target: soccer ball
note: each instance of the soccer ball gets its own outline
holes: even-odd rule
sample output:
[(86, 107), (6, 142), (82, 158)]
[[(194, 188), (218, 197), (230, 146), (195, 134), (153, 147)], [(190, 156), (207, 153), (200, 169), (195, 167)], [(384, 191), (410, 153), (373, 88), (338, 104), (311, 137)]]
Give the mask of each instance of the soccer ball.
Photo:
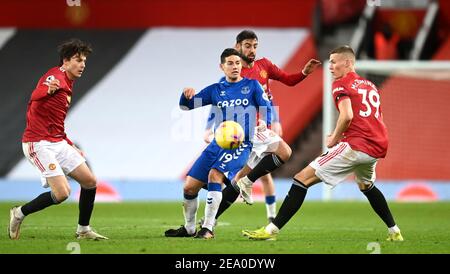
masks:
[(215, 138), (216, 142), (221, 148), (226, 149), (235, 149), (239, 147), (239, 146), (244, 140), (245, 135), (242, 126), (238, 123), (234, 121), (223, 121), (215, 131)]

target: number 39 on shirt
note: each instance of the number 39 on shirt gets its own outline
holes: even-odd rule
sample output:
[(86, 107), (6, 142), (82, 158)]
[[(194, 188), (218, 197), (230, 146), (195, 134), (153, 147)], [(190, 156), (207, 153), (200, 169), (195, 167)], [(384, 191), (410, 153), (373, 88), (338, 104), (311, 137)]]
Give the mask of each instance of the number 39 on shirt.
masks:
[(363, 117), (369, 117), (373, 112), (372, 113), (373, 108), (375, 108), (375, 112), (374, 114), (375, 118), (379, 119), (380, 96), (376, 90), (372, 89), (368, 91), (367, 89), (358, 88), (358, 93), (362, 95), (362, 103), (365, 107), (366, 109), (365, 110), (361, 110), (359, 111), (359, 115)]

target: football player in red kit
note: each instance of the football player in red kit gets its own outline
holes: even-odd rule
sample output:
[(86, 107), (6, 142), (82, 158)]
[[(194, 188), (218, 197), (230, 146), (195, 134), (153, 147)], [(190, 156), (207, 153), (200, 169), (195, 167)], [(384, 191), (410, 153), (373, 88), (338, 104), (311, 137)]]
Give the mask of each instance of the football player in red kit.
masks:
[(394, 220), (383, 194), (374, 184), (376, 177), (375, 169), (378, 159), (386, 156), (388, 145), (388, 138), (386, 126), (383, 122), (379, 91), (373, 83), (355, 73), (355, 54), (350, 46), (341, 46), (330, 52), (330, 70), (334, 79), (332, 93), (339, 116), (333, 133), (328, 136), (326, 143), (329, 151), (318, 157), (306, 167), (294, 176), (292, 185), (275, 219), (267, 226), (255, 231), (244, 230), (243, 234), (251, 239), (261, 240), (274, 239), (281, 229), (295, 214), (301, 207), (309, 187), (321, 181), (332, 186), (336, 185), (344, 180), (352, 172), (360, 189), (369, 201), (372, 207), (388, 228), (388, 241), (404, 241), (400, 231)]
[(108, 239), (92, 230), (89, 224), (94, 205), (96, 193), (96, 178), (88, 167), (81, 151), (72, 144), (65, 132), (64, 122), (71, 102), (74, 79), (81, 77), (86, 66), (86, 58), (93, 51), (89, 45), (77, 39), (73, 39), (62, 43), (59, 47), (60, 62), (59, 66), (52, 68), (40, 78), (29, 100), (26, 117), (26, 127), (22, 140), (23, 151), (26, 157), (41, 175), (41, 182), (43, 187), (50, 187), (51, 191), (43, 193), (31, 201), (21, 206), (13, 207), (10, 211), (10, 220), (8, 231), (10, 239), (18, 239), (20, 235), (20, 226), (26, 216), (52, 205), (61, 203), (70, 196), (70, 188), (66, 175), (70, 176), (80, 184), (81, 188), (79, 200), (79, 218), (76, 233), (77, 239)]

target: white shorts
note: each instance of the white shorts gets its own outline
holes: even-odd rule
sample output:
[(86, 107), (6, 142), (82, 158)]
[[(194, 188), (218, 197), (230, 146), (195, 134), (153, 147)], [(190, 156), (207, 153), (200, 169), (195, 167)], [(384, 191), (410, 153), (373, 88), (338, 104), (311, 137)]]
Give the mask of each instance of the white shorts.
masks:
[(41, 182), (43, 187), (49, 187), (46, 178), (62, 175), (67, 175), (84, 162), (85, 162), (85, 158), (73, 147), (64, 140), (59, 142), (53, 142), (45, 141), (22, 143), (22, 146), (24, 154), (29, 161), (38, 171), (41, 175)]
[(267, 129), (259, 133), (255, 127), (254, 137), (252, 141), (253, 145), (252, 151), (246, 164), (252, 169), (268, 154), (272, 153), (277, 150), (278, 144), (283, 139), (270, 129)]
[(315, 169), (315, 174), (324, 182), (334, 187), (341, 182), (346, 179), (349, 174), (354, 173), (357, 183), (371, 184), (375, 182), (376, 177), (375, 166), (376, 168), (377, 158), (372, 157), (367, 154), (360, 151), (353, 150), (347, 142), (340, 142), (324, 154), (323, 154), (310, 163), (310, 166)]

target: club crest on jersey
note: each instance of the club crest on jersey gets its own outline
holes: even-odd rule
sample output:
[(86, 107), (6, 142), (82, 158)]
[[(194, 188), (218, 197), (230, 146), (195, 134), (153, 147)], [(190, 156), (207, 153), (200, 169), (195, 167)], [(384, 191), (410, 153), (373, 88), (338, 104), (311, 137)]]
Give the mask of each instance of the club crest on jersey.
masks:
[(224, 90), (220, 91), (220, 95), (219, 93), (220, 96), (225, 96), (226, 95), (226, 91)]
[(55, 170), (56, 169), (56, 165), (52, 163), (49, 164), (49, 169), (51, 170)]
[(248, 86), (244, 86), (243, 88), (242, 86), (241, 93), (245, 95), (245, 94), (249, 94), (250, 92), (250, 88)]
[(263, 78), (267, 78), (268, 75), (266, 71), (265, 70), (261, 70), (260, 72), (260, 76)]

